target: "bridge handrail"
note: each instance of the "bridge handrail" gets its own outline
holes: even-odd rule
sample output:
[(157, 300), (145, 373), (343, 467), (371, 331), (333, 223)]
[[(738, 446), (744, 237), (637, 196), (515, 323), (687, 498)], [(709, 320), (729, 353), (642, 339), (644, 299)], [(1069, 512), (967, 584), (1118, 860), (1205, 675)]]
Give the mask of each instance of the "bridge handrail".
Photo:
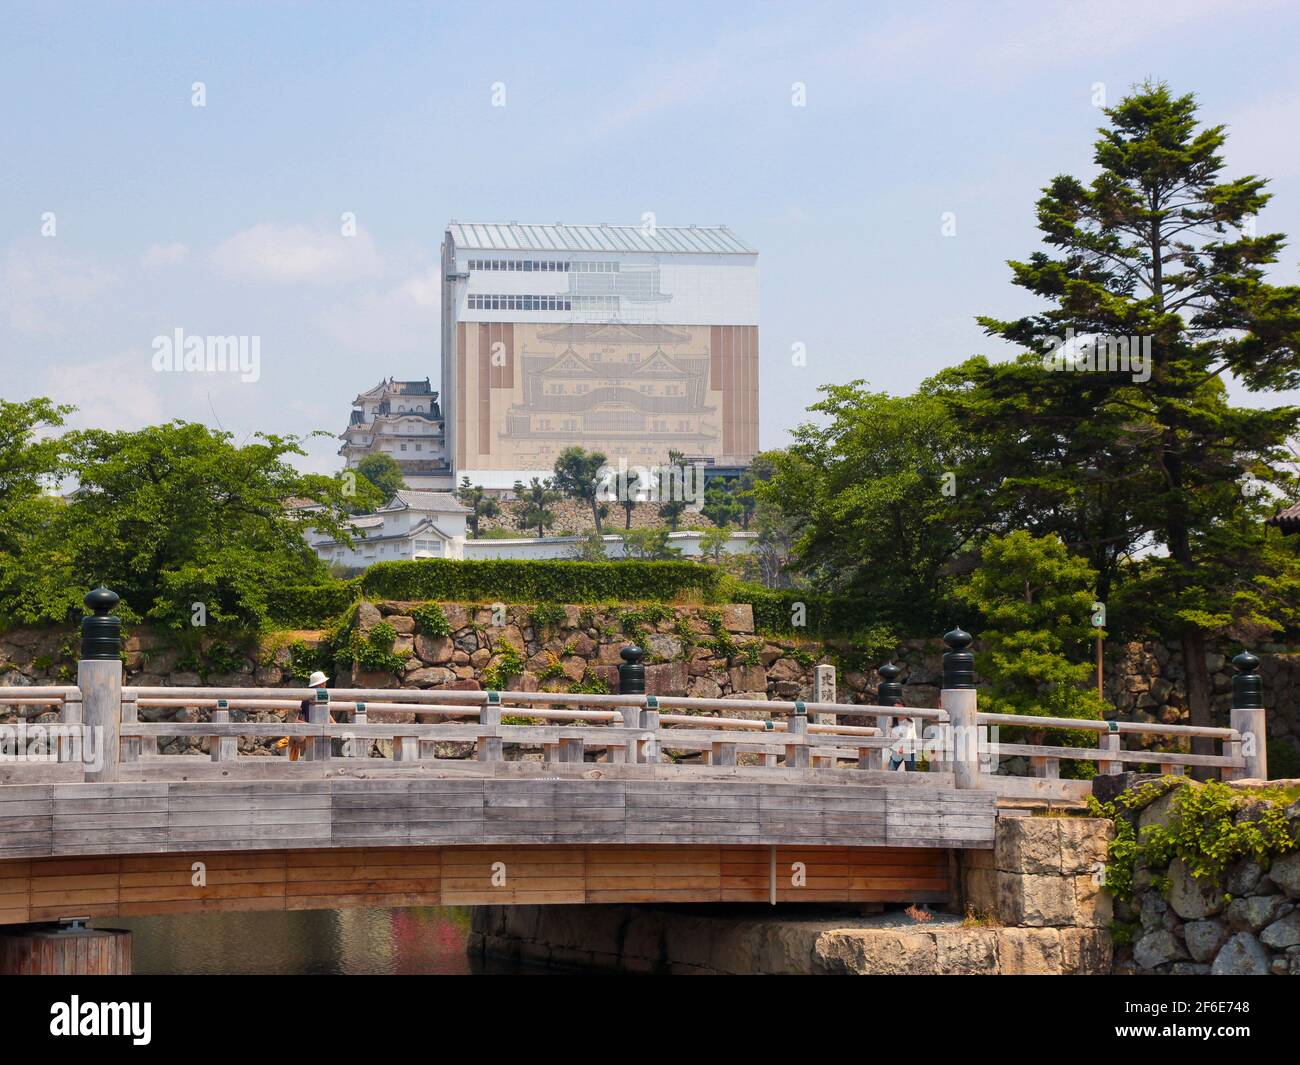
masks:
[[(533, 692), (502, 690), (496, 693), (502, 699), (517, 703), (538, 703), (649, 708), (652, 699), (661, 707), (710, 710), (755, 710), (781, 716), (793, 716), (801, 711), (809, 714), (835, 714), (843, 716), (899, 716), (940, 722), (948, 720), (943, 709), (795, 701), (729, 699), (663, 695)], [(296, 702), (316, 700), (319, 688), (298, 688), (126, 686), (122, 688), (124, 694), (133, 692), (140, 705), (150, 705), (154, 699), (220, 699), (275, 698)], [(374, 702), (412, 703), (429, 702), (484, 705), (489, 702), (489, 690), (422, 689), (371, 689), (329, 688), (329, 703), (363, 702), (368, 705)]]
[[(1028, 757), (1036, 777), (1058, 780), (1060, 760), (1096, 761), (1104, 775), (1119, 774), (1125, 764), (1156, 764), (1163, 773), (1182, 774), (1187, 767), (1216, 767), (1230, 777), (1248, 765), (1242, 753), (1243, 735), (1237, 728), (1050, 717), (982, 712), (974, 714), (975, 725), (1009, 726), (1026, 728), (1092, 731), (1098, 734), (1097, 748), (996, 741), (997, 757)], [(1222, 741), (1222, 754), (1212, 755), (1145, 749), (1129, 750), (1122, 748), (1123, 734), (1165, 736), (1177, 739), (1206, 739)]]

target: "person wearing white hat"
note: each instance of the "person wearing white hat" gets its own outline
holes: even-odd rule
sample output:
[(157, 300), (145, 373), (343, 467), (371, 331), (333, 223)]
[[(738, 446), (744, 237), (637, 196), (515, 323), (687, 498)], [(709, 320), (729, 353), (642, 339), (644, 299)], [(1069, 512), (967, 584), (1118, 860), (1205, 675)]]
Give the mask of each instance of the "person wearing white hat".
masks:
[[(279, 740), (274, 747), (279, 750), (289, 746), (289, 761), (296, 761), (305, 747), (305, 740), (301, 737), (296, 737), (292, 739), (285, 737)], [(311, 674), (307, 687), (316, 688), (324, 687), (329, 680), (323, 671), (317, 670)], [(307, 721), (312, 700), (303, 700), (300, 705), (297, 721)], [(330, 719), (332, 724), (333, 718), (331, 714)]]

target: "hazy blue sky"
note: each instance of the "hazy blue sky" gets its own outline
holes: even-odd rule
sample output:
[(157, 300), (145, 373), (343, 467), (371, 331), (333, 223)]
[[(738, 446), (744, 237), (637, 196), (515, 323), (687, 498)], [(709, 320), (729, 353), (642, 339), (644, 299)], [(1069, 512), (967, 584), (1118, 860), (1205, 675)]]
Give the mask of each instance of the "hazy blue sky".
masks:
[[(81, 407), (78, 423), (122, 428), (178, 416), (238, 432), (341, 430), (354, 394), (384, 376), (438, 376), (438, 244), (448, 219), (636, 223), (650, 210), (661, 224), (727, 224), (761, 251), (762, 444), (778, 447), (823, 383), (864, 377), (881, 390), (907, 391), (936, 369), (973, 353), (1007, 354), (976, 327), (975, 314), (1020, 314), (1033, 303), (1009, 284), (1004, 260), (1034, 251), (1033, 200), (1054, 173), (1090, 174), (1097, 82), (1111, 102), (1148, 75), (1200, 96), (1205, 120), (1229, 124), (1229, 172), (1269, 175), (1275, 197), (1259, 225), (1294, 237), (1275, 280), (1300, 280), (1300, 10), (1294, 2), (863, 3), (419, 4), (62, 4), (46, 1), (0, 7), (0, 394), (11, 400), (41, 393)], [(153, 372), (151, 341), (175, 331), (261, 336), (261, 381)], [(312, 445), (312, 468), (335, 469), (337, 440)], [(340, 236), (342, 213), (355, 213), (358, 236)], [(807, 107), (791, 106), (791, 83), (806, 84)], [(943, 212), (956, 212), (957, 236), (941, 235)], [(791, 366), (792, 343), (806, 345), (807, 366)], [(206, 107), (191, 106), (193, 82), (205, 83)], [(490, 106), (495, 82), (505, 83), (506, 107)], [(45, 213), (54, 212), (56, 236), (41, 235)]]

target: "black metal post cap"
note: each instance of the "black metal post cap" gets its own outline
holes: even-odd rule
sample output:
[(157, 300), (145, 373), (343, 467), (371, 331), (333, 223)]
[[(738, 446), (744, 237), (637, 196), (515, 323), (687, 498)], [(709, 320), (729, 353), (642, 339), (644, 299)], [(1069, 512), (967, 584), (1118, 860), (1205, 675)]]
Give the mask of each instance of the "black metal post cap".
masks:
[(902, 701), (902, 684), (897, 681), (902, 672), (902, 668), (891, 662), (880, 665), (877, 672), (883, 678), (877, 689), (877, 705), (888, 706), (900, 705)]
[(88, 593), (84, 598), (84, 604), (94, 613), (82, 619), (81, 660), (119, 660), (121, 650), (121, 620), (108, 613), (121, 602), (118, 594), (101, 585)]
[(1252, 673), (1256, 672), (1260, 660), (1250, 652), (1244, 650), (1232, 659), (1232, 663), (1237, 673), (1241, 674)]
[(1259, 658), (1248, 651), (1243, 651), (1231, 660), (1236, 672), (1232, 679), (1232, 709), (1260, 709), (1264, 708), (1262, 688), (1262, 679), (1256, 671), (1259, 664)]
[(83, 601), (86, 607), (92, 611), (96, 616), (104, 616), (120, 603), (120, 596), (106, 587), (101, 585), (86, 594)]
[(629, 645), (621, 650), (620, 656), (624, 661), (618, 666), (619, 694), (629, 694), (644, 695), (646, 688), (646, 668), (644, 664), (645, 652), (636, 645)]
[(953, 651), (962, 651), (969, 647), (973, 641), (973, 637), (958, 625), (943, 635), (943, 642)]
[(970, 689), (975, 687), (974, 664), (973, 655), (968, 649), (973, 641), (972, 635), (957, 626), (943, 636), (943, 641), (950, 649), (943, 657), (943, 689)]

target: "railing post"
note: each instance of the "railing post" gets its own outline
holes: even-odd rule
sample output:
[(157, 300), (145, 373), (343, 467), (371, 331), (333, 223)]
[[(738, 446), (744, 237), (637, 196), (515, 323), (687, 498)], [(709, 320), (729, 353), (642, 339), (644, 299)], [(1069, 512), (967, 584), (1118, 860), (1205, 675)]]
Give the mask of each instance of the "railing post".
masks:
[[(322, 687), (315, 689), (316, 695), (315, 699), (308, 708), (308, 723), (315, 725), (328, 725), (330, 717), (329, 690)], [(305, 747), (305, 761), (323, 761), (330, 760), (332, 753), (331, 736), (313, 736), (308, 738)]]
[(660, 742), (660, 711), (656, 696), (645, 695), (646, 706), (642, 716), (642, 728), (647, 737), (642, 746), (637, 760), (646, 763), (657, 763), (661, 761)]
[[(352, 758), (361, 758), (368, 757), (369, 749), (369, 740), (358, 735), (354, 734), (348, 742), (345, 751), (346, 756)], [(365, 702), (356, 702), (353, 714), (353, 726), (365, 726), (369, 720)]]
[[(489, 727), (495, 732), (501, 724), (501, 713), (500, 692), (490, 690), (487, 694), (487, 701), (482, 707), (480, 715), (480, 726)], [(503, 742), (499, 735), (486, 736), (480, 734), (477, 752), (478, 760), (495, 762), (503, 760)]]
[(1266, 728), (1267, 724), (1262, 695), (1262, 679), (1256, 671), (1260, 660), (1248, 651), (1244, 651), (1231, 660), (1237, 674), (1233, 678), (1232, 704), (1230, 714), (1230, 724), (1241, 736), (1240, 750), (1245, 763), (1242, 772), (1246, 778), (1268, 779)]
[(82, 762), (83, 742), (84, 737), (79, 734), (75, 739), (71, 734), (74, 729), (79, 733), (83, 725), (82, 706), (80, 690), (76, 694), (65, 698), (60, 709), (60, 724), (69, 732), (59, 739), (58, 758), (59, 762)]
[[(1122, 741), (1117, 722), (1111, 721), (1107, 732), (1099, 734), (1099, 748), (1110, 754), (1118, 753), (1121, 749)], [(1123, 763), (1118, 760), (1099, 761), (1099, 768), (1102, 775), (1119, 775), (1123, 770)]]
[(121, 597), (101, 585), (86, 595), (84, 603), (94, 613), (83, 618), (80, 657), (78, 665), (78, 685), (82, 694), (82, 715), (87, 734), (97, 742), (102, 761), (98, 769), (87, 768), (84, 779), (88, 782), (112, 782), (117, 780), (120, 757), (120, 731), (123, 666), (121, 658), (121, 619), (108, 614), (118, 603)]
[(941, 703), (949, 718), (949, 727), (952, 746), (952, 763), (956, 788), (971, 789), (979, 787), (977, 704), (972, 653), (968, 649), (974, 638), (958, 626), (944, 635), (943, 640), (950, 650), (943, 657), (943, 688), (941, 692)]
[[(142, 738), (125, 736), (120, 738), (120, 759), (122, 763), (139, 763), (142, 750)], [(126, 693), (122, 695), (120, 719), (122, 723), (136, 723), (138, 719), (138, 702), (135, 693)]]
[[(620, 695), (645, 695), (645, 680), (644, 651), (634, 644), (621, 649), (620, 656), (623, 660), (618, 667), (618, 686)], [(620, 707), (625, 728), (642, 730), (647, 729), (644, 705), (632, 705)], [(645, 759), (645, 752), (639, 750), (640, 745), (636, 740), (628, 744), (626, 751), (626, 761), (633, 764)]]
[[(785, 764), (787, 768), (808, 768), (810, 764), (810, 748), (805, 744), (787, 744)], [(789, 735), (807, 739), (807, 716), (805, 704), (800, 701), (795, 703), (795, 709), (789, 720)]]
[[(231, 736), (213, 736), (210, 745), (210, 759), (215, 762), (223, 762), (234, 761), (237, 757), (237, 737)], [(231, 723), (231, 716), (227, 699), (218, 699), (217, 708), (212, 711), (211, 720), (214, 725)], [(124, 761), (126, 755), (124, 742)]]

